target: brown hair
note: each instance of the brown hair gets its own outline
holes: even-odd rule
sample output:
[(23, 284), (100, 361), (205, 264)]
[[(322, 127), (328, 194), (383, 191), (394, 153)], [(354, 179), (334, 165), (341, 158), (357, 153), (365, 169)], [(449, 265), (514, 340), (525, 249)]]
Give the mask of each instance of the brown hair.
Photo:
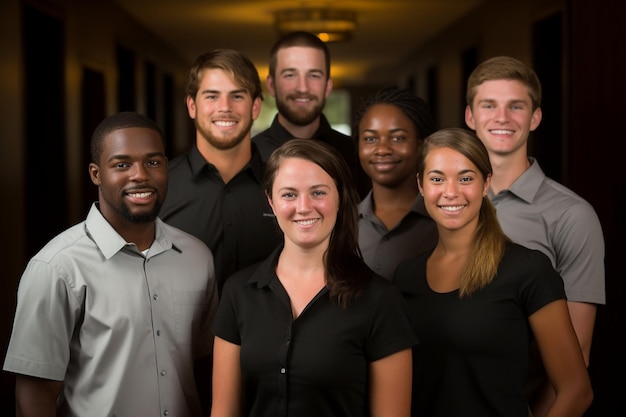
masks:
[(334, 180), (339, 196), (339, 209), (337, 215), (337, 219), (330, 237), (330, 241), (324, 257), (326, 282), (331, 297), (342, 307), (346, 307), (352, 299), (359, 295), (366, 281), (372, 273), (362, 259), (358, 243), (358, 209), (359, 197), (353, 182), (349, 168), (341, 155), (333, 148), (319, 140), (311, 139), (291, 139), (275, 150), (268, 159), (265, 172), (264, 188), (267, 195), (272, 199), (272, 190), (276, 175), (283, 161), (292, 158), (300, 158), (314, 163), (321, 167)]
[(200, 80), (205, 69), (220, 69), (232, 75), (237, 84), (248, 91), (254, 101), (257, 97), (263, 99), (260, 79), (256, 68), (252, 61), (239, 51), (228, 49), (216, 49), (198, 56), (194, 62), (189, 72), (186, 88), (186, 94), (195, 100), (199, 88)]
[(468, 106), (472, 107), (476, 92), (478, 86), (487, 81), (498, 80), (515, 80), (521, 82), (528, 88), (528, 92), (532, 102), (533, 111), (541, 106), (542, 94), (542, 90), (540, 82), (534, 70), (515, 58), (504, 56), (498, 56), (487, 60), (476, 67), (468, 79), (466, 94), (466, 102)]
[(314, 34), (306, 31), (294, 31), (279, 39), (272, 47), (270, 51), (269, 68), (269, 73), (272, 78), (275, 78), (275, 73), (277, 65), (277, 56), (280, 49), (292, 47), (308, 47), (320, 50), (324, 53), (326, 78), (328, 80), (330, 76), (330, 53), (327, 45)]
[[(476, 232), (473, 241), (469, 261), (462, 274), (459, 292), (460, 297), (467, 296), (489, 284), (494, 278), (506, 248), (506, 243), (510, 241), (501, 228), (494, 207), (486, 195), (482, 201)], [(424, 168), (424, 161), (431, 150), (441, 148), (450, 148), (462, 154), (477, 167), (484, 180), (493, 173), (487, 150), (484, 145), (474, 133), (468, 130), (460, 128), (448, 128), (437, 131), (425, 139), (420, 158), (420, 166)], [(423, 184), (424, 173), (422, 169), (419, 174), (419, 182)]]

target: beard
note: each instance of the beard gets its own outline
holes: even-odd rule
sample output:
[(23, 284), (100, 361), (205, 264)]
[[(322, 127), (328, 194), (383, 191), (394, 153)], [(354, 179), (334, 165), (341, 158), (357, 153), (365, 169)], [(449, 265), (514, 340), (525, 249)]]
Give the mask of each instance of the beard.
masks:
[(252, 120), (239, 122), (244, 123), (240, 131), (234, 135), (223, 138), (216, 137), (210, 130), (206, 128), (196, 119), (195, 119), (194, 123), (197, 130), (207, 143), (208, 142), (212, 147), (221, 150), (228, 150), (236, 147), (243, 142), (250, 131), (253, 122)]
[(151, 211), (137, 214), (132, 213), (129, 208), (126, 204), (122, 204), (116, 208), (118, 212), (127, 222), (135, 224), (143, 224), (153, 222), (157, 217), (160, 211), (162, 204), (162, 200), (157, 200), (154, 205)]
[(317, 104), (311, 110), (305, 110), (301, 109), (297, 110), (291, 107), (288, 103), (289, 96), (285, 99), (282, 98), (277, 94), (275, 98), (276, 105), (278, 112), (290, 122), (295, 125), (300, 126), (305, 126), (314, 122), (321, 114), (325, 104), (325, 100), (317, 101)]

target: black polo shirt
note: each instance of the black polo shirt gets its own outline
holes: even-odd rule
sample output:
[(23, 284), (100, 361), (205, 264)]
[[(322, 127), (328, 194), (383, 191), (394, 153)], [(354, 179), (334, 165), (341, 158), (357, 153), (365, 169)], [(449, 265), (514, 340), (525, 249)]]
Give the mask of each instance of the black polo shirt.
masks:
[[(312, 137), (312, 138), (320, 140), (334, 147), (343, 157), (347, 163), (353, 176), (361, 200), (371, 188), (371, 181), (360, 165), (355, 144), (351, 137), (333, 129), (324, 115), (322, 114), (320, 118), (320, 124), (318, 129)], [(253, 143), (257, 145), (263, 161), (266, 161), (274, 150), (289, 140), (296, 138), (279, 123), (277, 113), (270, 127), (264, 131), (259, 133), (252, 138)]]
[(199, 238), (211, 249), (214, 257), (218, 289), (222, 288), (224, 281), (237, 270), (265, 259), (282, 240), (282, 233), (279, 229), (262, 187), (264, 164), (253, 144), (251, 162), (226, 185), (216, 168), (205, 160), (195, 144), (190, 151), (172, 160), (168, 167), (169, 181), (168, 192), (159, 216), (167, 223)]
[(324, 287), (307, 306), (295, 321), (292, 316), (289, 297), (275, 273), (276, 264), (282, 248), (278, 248), (266, 261), (238, 272), (229, 279), (223, 289), (222, 296), (214, 324), (214, 331), (217, 336), (241, 347), (241, 368), (244, 386), (244, 415), (251, 417), (369, 417), (369, 375), (368, 366), (372, 362), (414, 345), (418, 341), (411, 328), (405, 303), (399, 291), (392, 283), (373, 273), (361, 296), (353, 300), (347, 309), (342, 309), (330, 299), (328, 290)]

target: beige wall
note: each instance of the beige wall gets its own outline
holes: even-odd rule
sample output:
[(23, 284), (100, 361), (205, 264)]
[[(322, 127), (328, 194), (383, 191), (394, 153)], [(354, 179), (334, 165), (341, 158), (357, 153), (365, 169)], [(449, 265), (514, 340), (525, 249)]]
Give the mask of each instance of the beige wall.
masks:
[(506, 1), (490, 0), (473, 10), (461, 20), (421, 47), (412, 56), (407, 58), (398, 76), (398, 83), (404, 86), (405, 80), (414, 75), (418, 81), (416, 93), (423, 97), (427, 97), (427, 88), (426, 84), (427, 72), (430, 67), (437, 67), (439, 81), (436, 92), (440, 106), (435, 110), (439, 116), (440, 127), (459, 126), (459, 120), (464, 111), (458, 96), (466, 89), (462, 74), (461, 57), (464, 50), (476, 47), (480, 53), (479, 62), (489, 57), (499, 55), (511, 55), (525, 62), (531, 63), (531, 36), (532, 22), (547, 13), (564, 8), (562, 0), (510, 0)]

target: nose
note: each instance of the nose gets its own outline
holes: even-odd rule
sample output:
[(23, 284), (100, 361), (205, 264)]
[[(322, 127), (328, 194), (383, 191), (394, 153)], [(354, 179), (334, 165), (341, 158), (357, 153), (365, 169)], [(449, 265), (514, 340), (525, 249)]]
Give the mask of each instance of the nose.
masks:
[(217, 107), (218, 111), (225, 112), (229, 112), (231, 109), (231, 101), (230, 97), (223, 95), (218, 98), (217, 105)]
[(305, 76), (298, 76), (297, 79), (296, 90), (301, 93), (308, 92), (308, 86), (307, 77)]
[(443, 193), (443, 197), (446, 198), (450, 199), (455, 198), (458, 194), (458, 185), (456, 181), (446, 181), (444, 185)]
[(497, 121), (503, 123), (507, 121), (508, 119), (508, 111), (506, 107), (502, 106), (503, 107), (499, 107), (496, 111), (496, 117)]
[(130, 178), (132, 181), (141, 182), (146, 181), (149, 177), (147, 167), (142, 163), (134, 163), (130, 171)]
[(301, 213), (306, 213), (311, 211), (311, 199), (308, 195), (304, 194), (306, 195), (301, 195), (298, 197), (297, 208), (298, 212)]
[(389, 155), (392, 151), (388, 138), (382, 137), (381, 137), (379, 141), (377, 143), (374, 151), (376, 155)]

